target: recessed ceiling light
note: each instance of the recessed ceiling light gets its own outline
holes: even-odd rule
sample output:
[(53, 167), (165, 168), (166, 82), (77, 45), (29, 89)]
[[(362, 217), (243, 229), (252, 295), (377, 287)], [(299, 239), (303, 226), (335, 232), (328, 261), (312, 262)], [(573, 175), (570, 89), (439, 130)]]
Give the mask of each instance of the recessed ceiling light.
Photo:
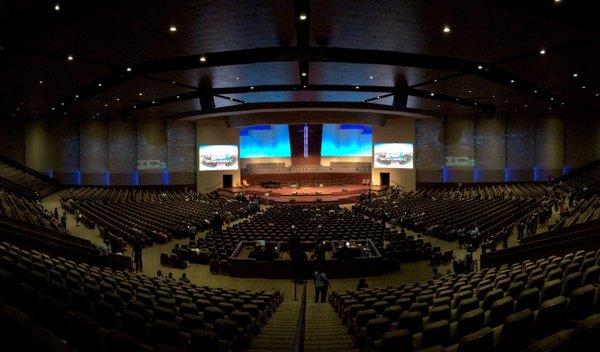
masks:
[(75, 58), (71, 55), (70, 54), (67, 58), (68, 61), (73, 61), (74, 59)]
[(476, 102), (473, 104), (476, 106), (479, 104)]
[(446, 24), (443, 28), (443, 32), (445, 33), (449, 33), (451, 32), (451, 28), (447, 25)]
[(436, 84), (438, 80), (436, 79), (434, 79), (434, 81)]
[(76, 100), (78, 97), (79, 99), (79, 95), (75, 95)]
[(554, 99), (554, 97), (551, 97), (550, 100), (553, 101)]
[(138, 95), (141, 96), (144, 94), (141, 92), (139, 92)]
[(307, 19), (307, 15), (305, 13), (301, 13), (299, 16), (299, 20), (304, 21)]
[(539, 92), (536, 90), (532, 91), (537, 94)]
[(600, 93), (596, 93), (595, 95), (596, 97), (600, 96)]
[(131, 67), (127, 67), (126, 70), (127, 72), (131, 72), (132, 71)]
[(528, 107), (527, 103), (526, 105), (525, 103), (524, 107)]
[(177, 27), (175, 25), (171, 25), (169, 29), (170, 32), (175, 32), (177, 31)]
[(108, 107), (108, 104), (104, 104), (104, 107)]
[(56, 11), (60, 11), (61, 7), (60, 8), (60, 4), (56, 3), (54, 6), (54, 10)]
[(176, 99), (180, 99), (180, 98), (179, 94), (177, 97), (176, 95)]
[(154, 104), (155, 104), (155, 103), (154, 99), (151, 103)]
[(39, 82), (40, 85), (44, 83), (41, 79)]
[(207, 60), (205, 56), (200, 56), (199, 61), (202, 62), (206, 62), (206, 60)]
[(53, 107), (50, 109), (53, 111), (56, 109)]
[(430, 95), (430, 96), (434, 97), (432, 96), (435, 96), (435, 93), (431, 92)]
[(477, 68), (480, 70), (484, 69), (483, 68), (482, 64), (481, 66), (480, 64)]
[(468, 90), (468, 93), (472, 93), (472, 90)]
[(102, 84), (100, 83), (98, 83), (98, 87), (102, 87)]
[(308, 86), (304, 85), (303, 84), (303, 88), (306, 88)]
[(578, 76), (578, 73), (573, 73), (572, 77), (573, 76), (575, 78), (579, 77)]
[(516, 80), (512, 79), (511, 78), (510, 83), (515, 83), (515, 81)]
[(172, 84), (176, 84), (176, 81), (172, 81)]
[(236, 80), (239, 80), (239, 77), (235, 77)]
[(540, 55), (545, 55), (546, 54), (546, 50), (543, 48), (539, 51)]
[(373, 76), (369, 76), (369, 80), (370, 78), (371, 80), (375, 78)]
[(64, 102), (61, 102), (61, 106), (64, 106), (65, 105)]
[(302, 72), (301, 75), (301, 76), (306, 77), (307, 75), (307, 73), (306, 72)]
[(116, 101), (120, 101), (120, 97), (119, 99), (117, 96)]
[(585, 89), (586, 89), (586, 86), (584, 85), (580, 88)]
[(559, 3), (562, 1), (560, 0), (554, 0), (555, 3)]

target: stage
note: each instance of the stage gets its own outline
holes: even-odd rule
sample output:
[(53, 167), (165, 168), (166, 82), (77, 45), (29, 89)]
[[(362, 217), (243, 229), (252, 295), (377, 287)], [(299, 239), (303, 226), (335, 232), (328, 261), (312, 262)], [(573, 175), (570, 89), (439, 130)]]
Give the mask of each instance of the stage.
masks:
[(242, 192), (247, 195), (257, 195), (267, 203), (288, 203), (292, 202), (299, 203), (331, 202), (344, 203), (350, 203), (355, 201), (359, 198), (361, 193), (366, 193), (370, 190), (376, 193), (382, 188), (378, 186), (360, 185), (346, 185), (342, 186), (305, 187), (291, 188), (265, 188), (261, 186), (236, 187), (230, 188), (223, 188), (218, 191), (220, 195), (228, 197), (235, 197), (236, 194)]

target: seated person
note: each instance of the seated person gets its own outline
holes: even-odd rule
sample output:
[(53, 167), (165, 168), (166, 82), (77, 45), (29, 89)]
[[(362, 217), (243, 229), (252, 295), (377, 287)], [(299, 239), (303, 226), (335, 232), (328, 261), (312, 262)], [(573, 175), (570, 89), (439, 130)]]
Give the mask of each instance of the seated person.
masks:
[(264, 253), (261, 247), (257, 245), (256, 244), (250, 253), (249, 253), (248, 257), (249, 259), (262, 260), (264, 257)]
[(272, 261), (278, 258), (278, 255), (276, 251), (274, 243), (270, 242), (267, 242), (265, 246), (265, 247), (263, 255), (262, 260), (267, 261)]
[(369, 286), (366, 279), (365, 278), (361, 278), (358, 283), (357, 287), (357, 291), (363, 290), (369, 288)]

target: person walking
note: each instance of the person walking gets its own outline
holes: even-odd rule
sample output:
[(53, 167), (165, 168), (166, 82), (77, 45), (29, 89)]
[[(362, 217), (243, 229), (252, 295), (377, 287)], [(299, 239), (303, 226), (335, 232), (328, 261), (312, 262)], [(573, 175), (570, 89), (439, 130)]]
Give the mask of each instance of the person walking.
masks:
[(135, 268), (136, 272), (142, 272), (143, 270), (142, 255), (142, 248), (141, 241), (137, 240), (133, 246), (132, 252), (134, 259)]
[(63, 212), (62, 217), (61, 215), (60, 221), (62, 226), (66, 231), (67, 227), (67, 217), (66, 212)]
[(330, 283), (326, 275), (321, 268), (317, 267), (317, 269), (314, 274), (315, 296), (315, 303), (319, 303), (319, 296), (321, 303), (325, 303), (328, 289), (330, 285)]

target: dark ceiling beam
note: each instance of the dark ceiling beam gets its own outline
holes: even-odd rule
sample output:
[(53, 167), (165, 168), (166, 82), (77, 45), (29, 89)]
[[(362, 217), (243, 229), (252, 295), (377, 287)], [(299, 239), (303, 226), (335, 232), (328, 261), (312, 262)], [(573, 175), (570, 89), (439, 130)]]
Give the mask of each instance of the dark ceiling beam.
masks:
[(310, 65), (310, 55), (309, 51), (310, 47), (310, 0), (294, 0), (294, 18), (296, 25), (297, 56), (298, 62), (298, 75), (301, 86), (309, 85)]
[[(397, 87), (375, 86), (360, 86), (357, 90), (357, 86), (347, 85), (310, 85), (306, 88), (296, 85), (264, 85), (260, 86), (251, 86), (212, 88), (211, 93), (223, 99), (245, 104), (247, 101), (227, 96), (234, 94), (243, 94), (259, 92), (305, 91), (314, 91), (365, 92), (382, 93), (377, 97), (364, 100), (363, 102), (370, 102), (396, 94), (402, 94), (408, 96), (413, 96), (433, 100), (448, 102), (469, 107), (485, 109), (490, 109), (494, 106), (487, 104), (481, 104), (477, 102), (447, 95), (434, 93), (413, 88), (408, 88), (400, 89)], [(194, 91), (183, 94), (176, 95), (136, 104), (133, 108), (137, 111), (138, 110), (199, 98), (203, 93), (200, 91)], [(205, 109), (201, 102), (203, 110)]]
[[(326, 62), (344, 62), (349, 63), (402, 66), (463, 72), (469, 74), (473, 74), (483, 78), (511, 88), (516, 91), (527, 94), (542, 100), (555, 103), (559, 102), (559, 97), (555, 97), (548, 91), (494, 66), (463, 59), (440, 56), (376, 50), (340, 48), (312, 48), (308, 49), (311, 61)], [(159, 60), (142, 63), (128, 67), (121, 67), (102, 77), (95, 80), (82, 89), (78, 95), (80, 100), (102, 93), (109, 88), (123, 83), (132, 78), (137, 74), (145, 74), (194, 69), (198, 68), (248, 64), (264, 62), (289, 62), (298, 60), (298, 47), (271, 47), (193, 55)], [(65, 105), (73, 102), (66, 100)]]
[(220, 107), (209, 111), (197, 110), (175, 113), (167, 117), (173, 120), (186, 118), (196, 116), (203, 119), (203, 116), (210, 117), (216, 114), (222, 114), (231, 113), (233, 114), (245, 112), (249, 110), (274, 109), (292, 109), (308, 108), (316, 110), (325, 109), (351, 110), (378, 111), (387, 114), (401, 116), (404, 112), (407, 116), (414, 115), (424, 116), (424, 114), (433, 115), (437, 113), (416, 109), (407, 108), (401, 110), (395, 109), (389, 106), (365, 103), (363, 102), (305, 102), (289, 102), (251, 103), (239, 105)]

